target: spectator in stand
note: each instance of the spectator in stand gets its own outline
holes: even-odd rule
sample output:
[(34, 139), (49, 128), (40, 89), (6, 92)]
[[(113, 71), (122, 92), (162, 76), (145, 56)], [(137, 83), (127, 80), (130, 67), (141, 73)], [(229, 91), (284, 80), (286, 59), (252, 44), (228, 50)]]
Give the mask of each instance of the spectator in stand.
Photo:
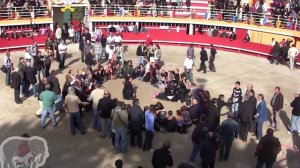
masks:
[(229, 38), (230, 38), (230, 41), (236, 40), (236, 35), (234, 31), (231, 31)]

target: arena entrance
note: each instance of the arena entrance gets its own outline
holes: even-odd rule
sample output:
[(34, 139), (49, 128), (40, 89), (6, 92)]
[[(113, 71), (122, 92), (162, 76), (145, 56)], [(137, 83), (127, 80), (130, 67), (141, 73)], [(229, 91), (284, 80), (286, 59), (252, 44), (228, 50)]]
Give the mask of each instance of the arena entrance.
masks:
[(66, 6), (64, 7), (53, 7), (53, 23), (57, 23), (56, 22), (60, 24), (67, 23), (69, 19), (70, 20), (83, 20), (85, 16), (85, 10), (86, 10), (84, 6), (76, 7)]

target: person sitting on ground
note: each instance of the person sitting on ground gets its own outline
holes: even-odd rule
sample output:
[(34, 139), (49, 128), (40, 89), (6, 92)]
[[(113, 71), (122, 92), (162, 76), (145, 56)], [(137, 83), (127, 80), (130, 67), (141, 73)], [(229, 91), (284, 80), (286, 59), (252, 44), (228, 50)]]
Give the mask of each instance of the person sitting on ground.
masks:
[(177, 110), (176, 112), (176, 116), (175, 119), (176, 117), (177, 127), (177, 132), (181, 133), (185, 133), (186, 132), (184, 123), (185, 123), (184, 117), (182, 115), (181, 110)]
[(170, 109), (170, 111), (168, 111), (168, 116), (164, 118), (164, 126), (167, 132), (174, 132), (176, 131), (177, 123), (177, 122), (174, 116), (173, 117), (173, 113)]
[(165, 167), (174, 168), (173, 163), (173, 159), (170, 151), (169, 150), (169, 149), (171, 145), (169, 141), (165, 141), (162, 148), (158, 149), (155, 150), (152, 157), (152, 162), (153, 168), (163, 168)]
[(250, 38), (249, 34), (246, 34), (245, 38), (244, 39), (244, 43), (250, 42)]

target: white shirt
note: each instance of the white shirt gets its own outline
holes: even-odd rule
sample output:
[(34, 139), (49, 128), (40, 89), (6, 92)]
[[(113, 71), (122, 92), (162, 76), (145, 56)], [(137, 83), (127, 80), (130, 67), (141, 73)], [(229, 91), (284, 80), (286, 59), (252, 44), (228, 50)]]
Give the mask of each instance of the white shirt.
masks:
[(192, 69), (193, 65), (193, 59), (186, 58), (184, 62), (184, 67), (187, 69)]
[(24, 58), (28, 60), (31, 60), (31, 56), (32, 57), (29, 52), (25, 52)]
[(113, 39), (113, 37), (112, 36), (108, 36), (107, 38), (107, 42), (108, 44), (112, 43)]
[(128, 27), (128, 31), (131, 32), (132, 32), (134, 27), (135, 26), (131, 25), (129, 26)]
[(108, 59), (112, 59), (113, 58), (114, 50), (109, 49), (108, 52)]
[(75, 30), (73, 28), (69, 28), (71, 29), (68, 29), (69, 37), (74, 37), (75, 35)]
[(292, 57), (296, 57), (299, 53), (298, 49), (295, 47), (291, 47), (288, 52), (288, 56), (289, 58)]
[(274, 46), (275, 45), (275, 41), (271, 41), (273, 42), (270, 42), (270, 46)]
[(67, 52), (67, 46), (64, 44), (60, 43), (58, 46), (59, 54), (62, 54)]
[(57, 28), (56, 33), (55, 31), (55, 35), (57, 39), (61, 39), (62, 32), (61, 28)]
[(122, 37), (120, 36), (114, 36), (113, 40), (114, 38), (114, 42), (118, 43), (122, 42)]

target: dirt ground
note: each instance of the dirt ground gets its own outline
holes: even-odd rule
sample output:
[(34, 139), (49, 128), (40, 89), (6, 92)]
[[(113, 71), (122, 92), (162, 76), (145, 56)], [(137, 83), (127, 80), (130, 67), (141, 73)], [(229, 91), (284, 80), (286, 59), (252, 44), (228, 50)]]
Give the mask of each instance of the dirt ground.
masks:
[[(36, 98), (30, 97), (24, 101), (23, 105), (16, 105), (13, 96), (13, 90), (9, 87), (5, 86), (4, 81), (5, 77), (3, 73), (0, 73), (0, 95), (0, 105), (1, 109), (0, 116), (0, 140), (1, 142), (8, 137), (22, 134), (26, 132), (32, 135), (44, 137), (48, 143), (50, 156), (46, 162), (44, 168), (97, 168), (112, 168), (116, 159), (124, 159), (124, 168), (134, 168), (138, 166), (142, 166), (148, 168), (152, 167), (151, 162), (152, 152), (145, 152), (129, 147), (128, 155), (114, 154), (110, 139), (101, 139), (98, 135), (91, 127), (91, 123), (90, 114), (84, 112), (84, 124), (87, 128), (87, 134), (83, 135), (78, 134), (74, 136), (71, 135), (69, 129), (69, 115), (57, 115), (58, 127), (52, 128), (50, 123), (44, 131), (40, 127), (40, 119), (35, 116), (35, 111), (39, 108), (39, 104)], [(280, 86), (284, 97), (284, 106), (281, 116), (283, 123), (281, 129), (274, 134), (279, 138), (282, 144), (282, 150), (278, 156), (277, 161), (274, 167), (285, 167), (294, 168), (299, 167), (300, 159), (300, 137), (288, 135), (287, 130), (290, 126), (291, 109), (289, 105), (294, 97), (294, 92), (299, 90), (300, 78), (300, 70), (289, 70), (287, 66), (281, 65), (271, 65), (266, 59), (244, 55), (242, 54), (218, 51), (215, 63), (217, 71), (216, 73), (209, 72), (206, 74), (197, 72), (194, 68), (194, 80), (197, 84), (196, 87), (201, 87), (209, 90), (213, 98), (223, 93), (227, 99), (231, 94), (235, 81), (241, 81), (241, 87), (245, 92), (247, 84), (253, 84), (256, 94), (263, 93), (270, 109), (269, 103), (275, 86)], [(216, 161), (216, 167), (233, 168), (248, 168), (255, 167), (255, 148), (258, 142), (250, 133), (247, 142), (243, 142), (237, 138), (233, 143), (230, 157), (227, 162), (222, 162)], [(190, 128), (188, 134), (182, 135), (175, 133), (156, 133), (154, 137), (153, 144), (154, 148), (159, 148), (165, 140), (171, 141), (171, 149), (176, 167), (181, 161), (187, 161), (191, 153), (192, 148), (191, 135), (193, 128)], [(186, 51), (186, 47), (171, 46), (161, 46), (163, 54), (162, 59), (164, 64), (163, 69), (172, 69), (179, 68), (182, 72)], [(68, 51), (71, 56), (66, 61), (66, 68), (59, 73), (60, 84), (62, 88), (65, 81), (65, 76), (69, 69), (76, 70), (85, 66), (80, 60), (80, 53), (78, 50), (78, 45), (68, 45)], [(152, 98), (153, 94), (159, 90), (153, 87), (148, 83), (137, 81), (132, 82), (138, 86), (137, 92), (137, 96), (140, 100), (142, 107), (159, 101)], [(105, 83), (104, 87), (111, 92), (112, 96), (121, 99), (122, 95), (122, 80), (112, 80)], [(135, 55), (136, 45), (129, 45), (125, 54), (125, 59), (131, 59), (136, 66), (137, 60)], [(167, 110), (176, 110), (183, 104), (161, 101)], [(19, 51), (11, 53), (12, 60), (16, 65), (20, 56), (24, 56), (24, 52)], [(197, 69), (199, 65), (199, 54), (200, 50), (198, 46), (195, 51), (197, 59), (196, 65)], [(226, 117), (227, 108), (223, 108), (221, 121)], [(265, 121), (263, 132), (267, 129), (270, 123)], [(58, 64), (53, 63), (52, 68), (57, 70)], [(0, 60), (3, 60), (4, 54), (1, 54)], [(272, 117), (270, 112), (269, 119)], [(197, 163), (199, 166), (199, 159)]]

